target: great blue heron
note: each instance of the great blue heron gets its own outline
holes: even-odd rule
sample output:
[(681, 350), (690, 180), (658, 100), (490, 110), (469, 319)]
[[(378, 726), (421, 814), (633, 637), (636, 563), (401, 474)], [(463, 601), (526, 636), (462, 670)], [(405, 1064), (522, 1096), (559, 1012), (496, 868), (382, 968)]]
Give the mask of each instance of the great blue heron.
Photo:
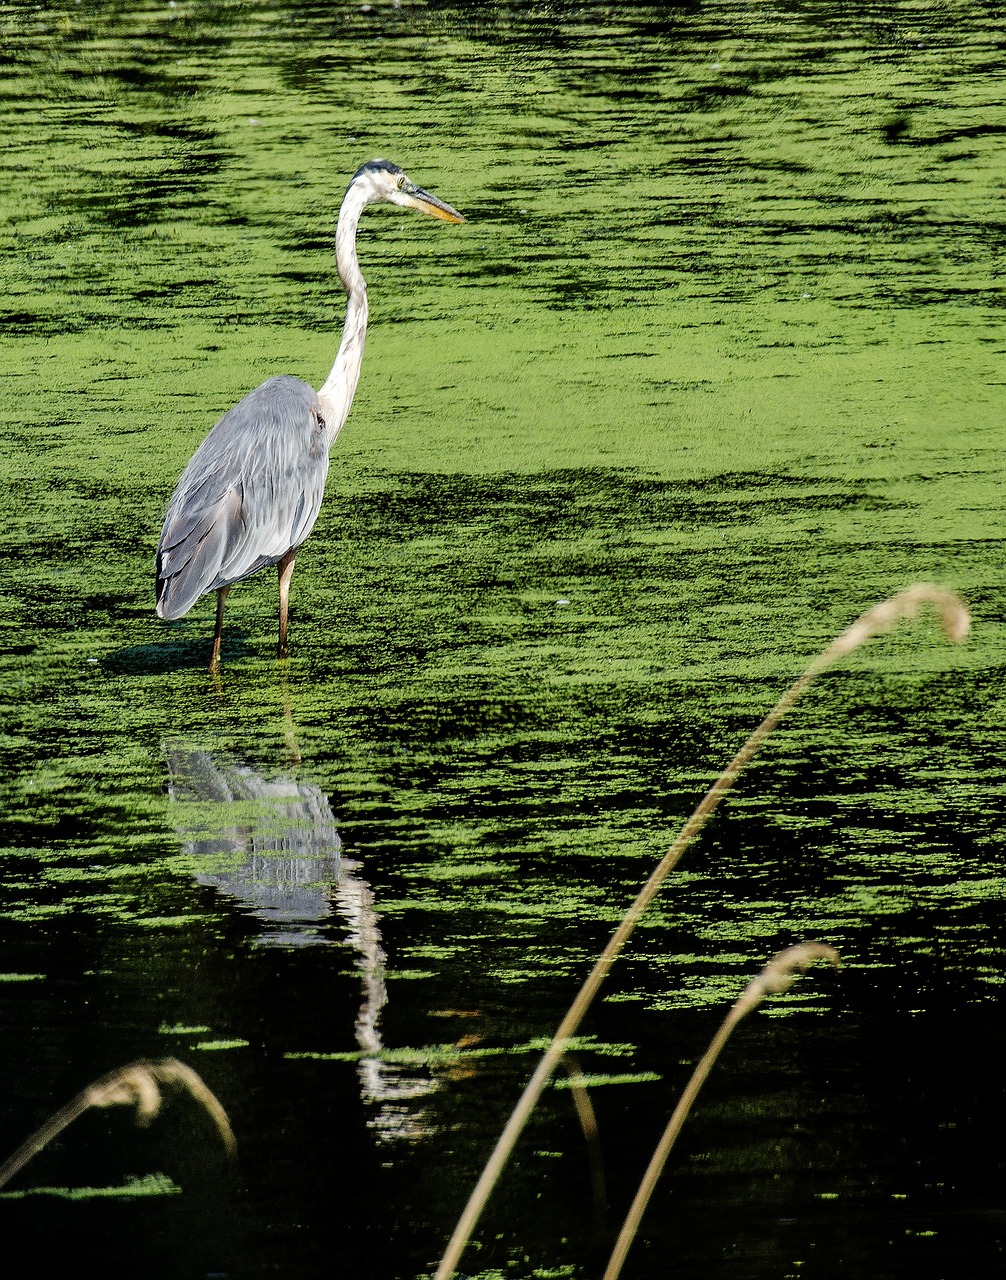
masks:
[(336, 234), (337, 269), (348, 299), (342, 338), (330, 375), (317, 393), (303, 380), (286, 375), (272, 377), (253, 390), (219, 420), (196, 451), (179, 480), (169, 505), (156, 554), (156, 609), (161, 619), (181, 618), (205, 592), (217, 591), (216, 623), (210, 669), (218, 667), (225, 598), (234, 583), (267, 566), (277, 565), (279, 586), (279, 657), (286, 656), (289, 588), (297, 551), (312, 530), (320, 508), (329, 462), (329, 450), (347, 418), (360, 374), (368, 314), (367, 291), (356, 254), (356, 230), (365, 205), (383, 201), (415, 209), (454, 224), (465, 221), (456, 210), (411, 182), (399, 166), (378, 158), (362, 166), (349, 183), (340, 210)]

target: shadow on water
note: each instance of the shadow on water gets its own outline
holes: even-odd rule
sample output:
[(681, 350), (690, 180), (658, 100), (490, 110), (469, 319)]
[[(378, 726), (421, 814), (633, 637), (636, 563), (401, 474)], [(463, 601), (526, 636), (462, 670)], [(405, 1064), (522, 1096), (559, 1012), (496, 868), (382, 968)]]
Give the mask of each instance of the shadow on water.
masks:
[(536, 473), (502, 472), (482, 476), (403, 473), (380, 474), (381, 493), (354, 501), (354, 521), (364, 533), (449, 534), (478, 523), (498, 533), (543, 535), (553, 531), (568, 537), (616, 524), (628, 530), (640, 523), (651, 529), (679, 525), (694, 530), (706, 525), (752, 523), (766, 517), (822, 514), (860, 510), (895, 511), (904, 505), (886, 496), (880, 483), (766, 471), (760, 473), (729, 471), (693, 479), (667, 480), (630, 467), (561, 469)]
[[(100, 666), (110, 674), (134, 676), (195, 669), (207, 669), (212, 645), (212, 619), (205, 638), (180, 641), (169, 639), (159, 643), (129, 646), (109, 653), (100, 659)], [(235, 661), (262, 656), (258, 649), (243, 638), (242, 633), (225, 633), (221, 654), (223, 661)]]

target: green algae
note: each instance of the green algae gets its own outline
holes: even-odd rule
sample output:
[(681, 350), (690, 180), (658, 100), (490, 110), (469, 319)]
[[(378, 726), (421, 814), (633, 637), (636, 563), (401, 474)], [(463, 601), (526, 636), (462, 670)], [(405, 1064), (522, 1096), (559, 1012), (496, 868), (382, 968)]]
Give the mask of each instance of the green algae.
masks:
[[(612, 1074), (591, 1073), (578, 1078), (575, 1082), (577, 1086), (592, 1088), (604, 1086), (651, 1083), (660, 1081), (662, 1078), (658, 1073), (648, 1072)], [(552, 1082), (552, 1087), (559, 1089), (569, 1089), (573, 1087), (573, 1083), (568, 1079), (559, 1078)]]
[(182, 1190), (167, 1175), (155, 1173), (131, 1178), (120, 1186), (94, 1187), (34, 1187), (26, 1190), (0, 1191), (0, 1200), (23, 1200), (28, 1198), (43, 1197), (69, 1201), (85, 1201), (109, 1199), (128, 1200), (139, 1198), (173, 1196), (181, 1195)]
[[(350, 1052), (288, 1051), (282, 1056), (289, 1060), (352, 1062), (373, 1058), (389, 1064), (438, 1068), (448, 1067), (470, 1060), (540, 1054), (548, 1044), (546, 1039), (537, 1038), (524, 1043), (509, 1045), (505, 1047), (441, 1045), (416, 1048), (383, 1049), (376, 1053), (365, 1050)], [(604, 1057), (619, 1057), (632, 1056), (636, 1047), (630, 1044), (605, 1043), (592, 1036), (571, 1037), (568, 1050), (571, 1054), (589, 1052)]]

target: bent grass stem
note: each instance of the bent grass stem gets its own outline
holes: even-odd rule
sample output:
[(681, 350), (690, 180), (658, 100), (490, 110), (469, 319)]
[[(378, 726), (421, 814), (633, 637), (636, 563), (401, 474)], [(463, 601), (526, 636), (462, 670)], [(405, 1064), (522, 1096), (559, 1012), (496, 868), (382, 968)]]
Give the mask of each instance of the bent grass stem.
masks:
[(967, 608), (955, 592), (926, 583), (911, 586), (866, 611), (815, 658), (760, 723), (707, 792), (637, 896), (580, 989), (511, 1114), (459, 1220), (435, 1274), (434, 1280), (449, 1280), (519, 1136), (617, 956), (664, 881), (748, 763), (788, 711), (820, 673), (874, 637), (890, 630), (902, 619), (913, 620), (923, 605), (932, 606), (949, 641), (959, 644), (966, 636), (971, 623)]
[(798, 974), (816, 959), (827, 959), (837, 968), (840, 964), (838, 953), (830, 946), (820, 943), (801, 943), (782, 951), (751, 981), (731, 1008), (689, 1080), (651, 1159), (620, 1232), (602, 1280), (617, 1280), (650, 1199), (679, 1133), (700, 1090), (737, 1023), (760, 1004), (766, 996), (785, 992)]
[(583, 1073), (576, 1058), (567, 1053), (563, 1058), (574, 1108), (582, 1129), (587, 1150), (595, 1224), (600, 1226), (605, 1218), (607, 1203), (606, 1183), (602, 1150), (596, 1116)]
[(147, 1125), (159, 1112), (162, 1099), (159, 1085), (170, 1085), (182, 1088), (201, 1105), (213, 1121), (229, 1156), (234, 1156), (236, 1144), (227, 1115), (219, 1101), (195, 1071), (175, 1058), (154, 1061), (141, 1060), (120, 1068), (92, 1083), (50, 1118), (0, 1166), (0, 1188), (22, 1170), (28, 1162), (65, 1129), (89, 1109), (123, 1105), (136, 1107), (136, 1123)]

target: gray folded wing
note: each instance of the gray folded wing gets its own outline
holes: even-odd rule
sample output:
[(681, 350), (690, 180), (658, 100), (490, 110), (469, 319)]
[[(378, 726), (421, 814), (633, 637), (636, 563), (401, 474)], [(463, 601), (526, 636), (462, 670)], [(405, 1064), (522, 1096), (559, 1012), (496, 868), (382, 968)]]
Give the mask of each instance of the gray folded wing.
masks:
[(264, 382), (226, 413), (207, 435), (182, 474), (170, 502), (157, 551), (157, 613), (166, 619), (184, 616), (202, 594), (236, 582), (263, 567), (275, 563), (307, 538), (318, 516), (328, 469), (328, 447), (315, 391), (299, 379), (283, 375)]

